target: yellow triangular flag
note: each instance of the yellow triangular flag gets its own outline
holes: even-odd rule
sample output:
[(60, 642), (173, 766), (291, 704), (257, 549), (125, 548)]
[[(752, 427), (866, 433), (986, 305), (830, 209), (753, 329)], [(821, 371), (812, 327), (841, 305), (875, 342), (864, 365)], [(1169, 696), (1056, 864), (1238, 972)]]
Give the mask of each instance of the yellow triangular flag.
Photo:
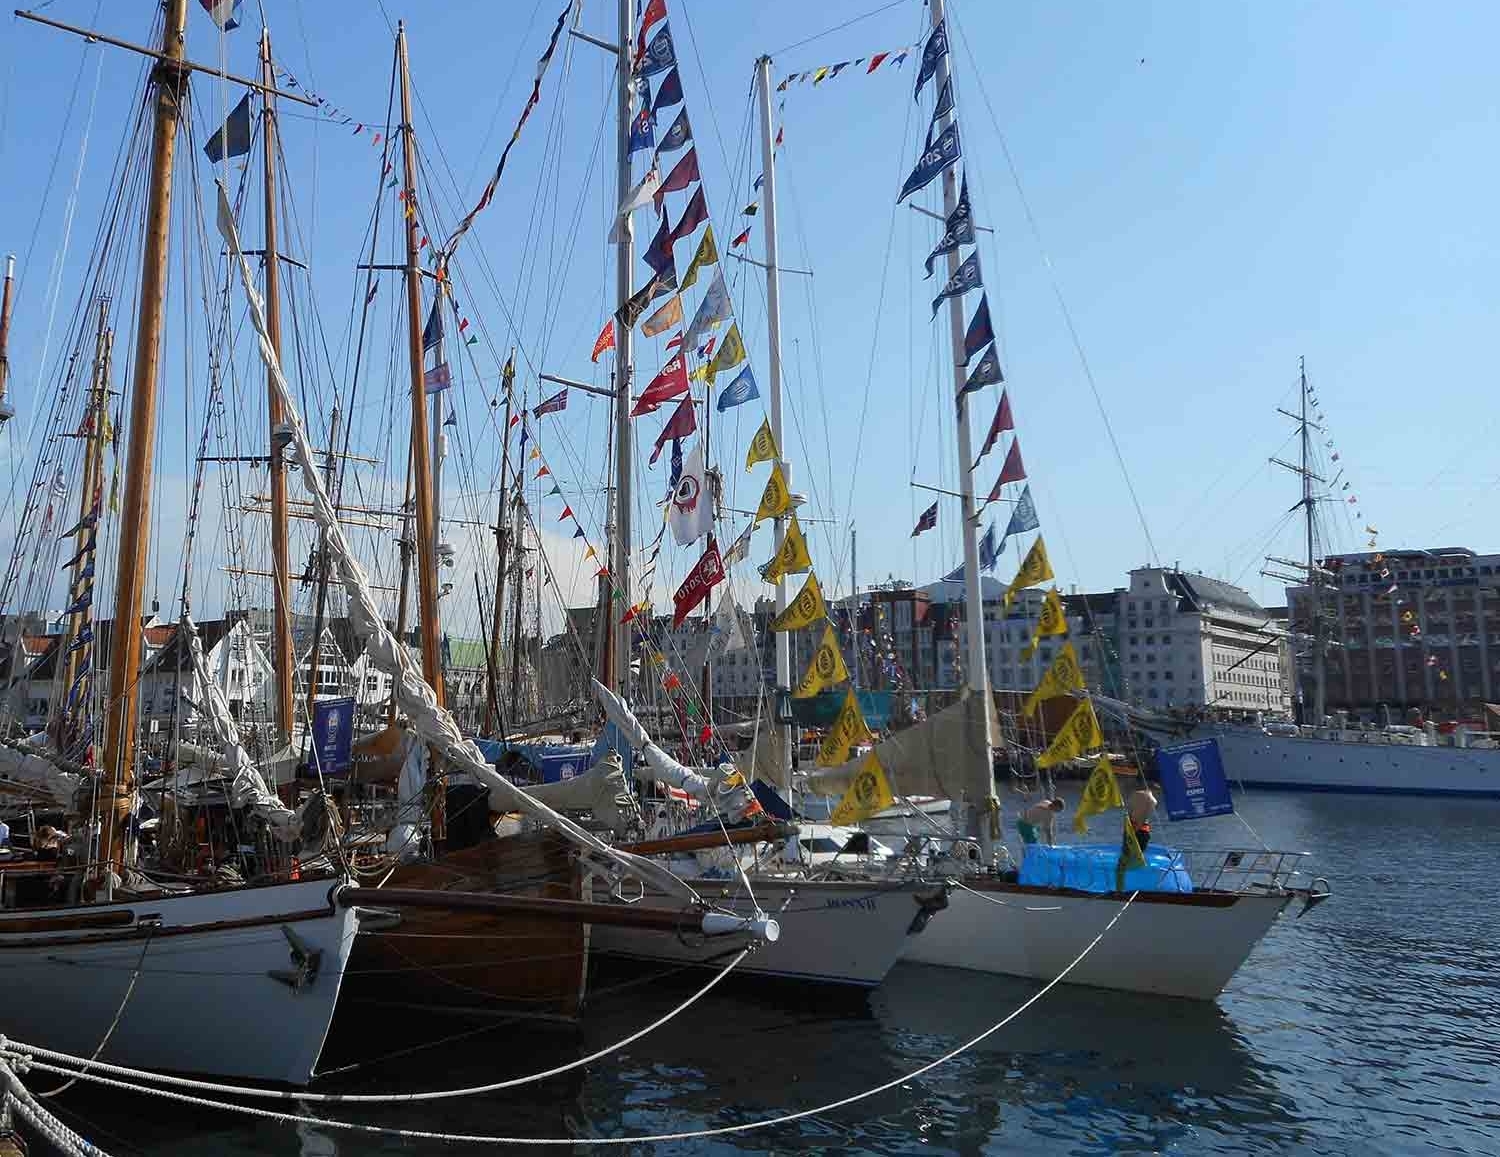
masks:
[(746, 351), (736, 322), (732, 324), (709, 364), (707, 382), (712, 385), (717, 374), (723, 370), (734, 367), (745, 359)]
[(768, 420), (764, 419), (752, 439), (747, 453), (746, 464), (747, 471), (753, 469), (754, 465), (760, 462), (779, 460), (779, 450)]
[(1086, 699), (1079, 703), (1047, 749), (1037, 759), (1037, 767), (1048, 768), (1085, 754), (1089, 750), (1103, 745), (1103, 737), (1091, 702)]
[(812, 561), (797, 519), (794, 512), (790, 517), (782, 544), (773, 559), (760, 570), (764, 581), (775, 584), (785, 575), (806, 573), (812, 567)]
[(1107, 759), (1101, 755), (1084, 788), (1073, 823), (1074, 832), (1086, 835), (1089, 817), (1114, 808), (1124, 808), (1124, 802), (1113, 770)]
[(685, 290), (695, 284), (700, 268), (704, 266), (717, 263), (719, 259), (711, 223), (705, 230), (702, 240), (679, 284), (681, 289)]
[(1085, 685), (1081, 669), (1072, 642), (1067, 642), (1062, 646), (1039, 683), (1023, 704), (1022, 713), (1024, 717), (1030, 717), (1042, 701), (1065, 694), (1071, 691), (1083, 689)]
[(845, 825), (858, 822), (894, 805), (895, 798), (884, 770), (873, 750), (863, 760), (851, 785), (829, 818), (832, 825)]
[(764, 490), (752, 524), (757, 524), (763, 520), (782, 516), (792, 507), (791, 497), (780, 462), (775, 462)]
[(815, 572), (810, 573), (802, 589), (783, 611), (773, 619), (769, 626), (770, 631), (785, 631), (801, 629), (827, 617), (826, 607)]
[(1005, 592), (1003, 604), (1007, 612), (1019, 590), (1037, 585), (1054, 577), (1047, 555), (1043, 539), (1039, 536), (1027, 554), (1018, 572)]
[(675, 295), (666, 304), (654, 312), (642, 325), (642, 335), (648, 337), (655, 336), (681, 323), (683, 315), (680, 295)]
[(1145, 857), (1135, 830), (1126, 815), (1123, 830), (1122, 852), (1117, 874), (1117, 890), (1123, 890), (1123, 872), (1130, 869), (1147, 867)]
[(1022, 660), (1029, 660), (1036, 650), (1042, 638), (1068, 634), (1068, 626), (1065, 611), (1057, 591), (1054, 587), (1046, 593), (1037, 625), (1029, 642), (1022, 650)]
[(849, 680), (849, 675), (833, 628), (830, 623), (825, 628), (819, 647), (814, 654), (802, 679), (792, 693), (792, 698), (810, 698), (825, 688)]
[(585, 559), (596, 558), (596, 549), (589, 545), (583, 557)]
[(847, 760), (849, 752), (854, 743), (869, 739), (871, 734), (861, 712), (857, 698), (851, 685), (846, 694), (845, 702), (824, 736), (816, 760), (816, 765), (822, 767), (836, 766)]
[(689, 380), (696, 382), (702, 382), (707, 380), (709, 369), (707, 362), (696, 367), (689, 371)]

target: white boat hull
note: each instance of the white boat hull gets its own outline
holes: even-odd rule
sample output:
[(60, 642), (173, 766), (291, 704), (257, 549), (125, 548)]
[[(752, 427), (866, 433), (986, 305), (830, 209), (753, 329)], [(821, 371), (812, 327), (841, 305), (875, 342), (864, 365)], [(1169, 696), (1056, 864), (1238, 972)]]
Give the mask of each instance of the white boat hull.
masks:
[[(932, 884), (829, 881), (814, 882), (789, 878), (754, 878), (756, 900), (780, 925), (779, 940), (759, 946), (735, 971), (739, 973), (866, 987), (878, 986), (901, 955), (907, 941), (928, 933), (910, 934), (926, 899), (940, 893), (940, 887)], [(607, 954), (680, 964), (721, 965), (746, 942), (742, 934), (708, 939), (696, 934), (674, 935), (634, 929), (594, 925), (591, 930), (590, 949)], [(688, 880), (703, 897), (749, 916), (753, 905), (717, 880)], [(681, 909), (681, 901), (649, 895), (642, 903)], [(939, 911), (930, 923), (940, 923), (944, 916)]]
[[(1203, 1000), (1216, 998), (1295, 894), (1251, 893), (1140, 894), (1117, 924), (1068, 976), (1065, 983)], [(949, 911), (906, 945), (905, 960), (1048, 981), (1058, 976), (1120, 910), (1125, 897), (1026, 888), (989, 881), (973, 881), (949, 894)]]
[(1500, 797), (1500, 749), (1400, 743), (1269, 735), (1257, 729), (1225, 728), (1214, 732), (1229, 782), (1274, 789), (1484, 797)]
[[(98, 1059), (131, 1067), (215, 1075), (304, 1087), (312, 1079), (335, 1009), (345, 966), (357, 931), (357, 912), (332, 903), (337, 880), (323, 879), (66, 908), (13, 910), (0, 913), (0, 1032), (14, 1040), (86, 1057), (93, 1055), (119, 1018)], [(304, 952), (300, 974), (298, 957), (284, 929), (297, 939)], [(300, 978), (300, 986), (275, 978), (274, 972)]]

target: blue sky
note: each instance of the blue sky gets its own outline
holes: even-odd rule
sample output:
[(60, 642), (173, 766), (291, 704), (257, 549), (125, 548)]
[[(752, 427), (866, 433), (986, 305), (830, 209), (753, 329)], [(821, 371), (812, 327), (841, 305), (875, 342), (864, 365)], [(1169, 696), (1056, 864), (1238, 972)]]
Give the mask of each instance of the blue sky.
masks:
[[(1493, 4), (965, 2), (955, 4), (957, 89), (969, 179), (986, 236), (980, 249), (1022, 445), (1060, 581), (1107, 589), (1153, 557), (1236, 580), (1270, 603), (1282, 599), (1258, 573), (1262, 554), (1296, 552), (1296, 535), (1278, 524), (1296, 496), (1296, 481), (1266, 462), (1284, 448), (1299, 356), (1304, 356), (1359, 512), (1389, 547), (1459, 544), (1497, 550), (1488, 510), (1497, 491), (1491, 338), (1498, 331), (1494, 49), (1500, 12)], [(911, 60), (902, 71), (858, 69), (786, 92), (780, 160), (783, 264), (813, 273), (783, 280), (784, 347), (796, 488), (808, 491), (820, 571), (847, 577), (844, 526), (858, 526), (861, 583), (893, 575), (927, 581), (959, 559), (956, 503), (944, 499), (939, 529), (913, 542), (908, 531), (931, 498), (910, 484), (955, 485), (944, 320), (932, 323), (921, 265), (936, 228), (893, 198), (918, 149), (930, 98), (913, 105)], [(514, 341), (531, 368), (607, 382), (587, 354), (613, 299), (613, 256), (603, 240), (614, 203), (610, 60), (574, 41), (553, 69), (495, 200), (459, 256), (465, 307), (485, 336), (453, 397), (468, 455), (449, 491), (484, 489), (494, 469), (487, 382)], [(0, 249), (31, 254), (15, 319), (12, 398), (24, 415), (35, 409), (47, 287), (97, 69), (98, 91), (69, 267), (76, 278), (110, 164), (138, 90), (140, 62), (10, 18), (0, 34)], [(856, 2), (733, 4), (675, 0), (668, 5), (717, 236), (726, 248), (760, 167), (749, 98), (754, 57), (772, 52), (776, 77), (916, 42), (925, 18), (921, 5)], [(432, 213), (445, 226), (475, 199), (511, 130), (558, 7), (556, 0), (400, 5), (384, 0), (390, 18), (408, 17), (421, 146), (434, 173), (446, 166), (462, 193)], [(346, 366), (358, 255), (380, 168), (366, 136), (287, 107), (282, 130), (332, 367)], [(264, 0), (281, 63), (361, 121), (384, 120), (392, 35), (381, 7)], [(565, 415), (543, 420), (540, 439), (592, 542), (600, 537), (603, 403), (575, 394)], [(761, 413), (753, 403), (713, 429), (735, 507), (753, 506), (763, 480), (736, 465)], [(55, 0), (46, 15), (144, 41), (152, 5)], [(761, 390), (767, 381), (763, 290), (746, 265), (725, 263)], [(1066, 303), (1150, 530), (1147, 542), (1053, 287)], [(259, 13), (246, 2), (243, 28), (222, 41), (231, 70), (252, 72)], [(373, 393), (394, 391), (392, 314), (377, 314)], [(193, 409), (167, 405), (163, 434), (181, 478)], [(567, 590), (581, 590), (588, 568), (565, 536), (548, 550)], [(193, 11), (189, 54), (213, 62), (222, 46), (213, 25)], [(231, 96), (198, 80), (199, 142)], [(390, 454), (391, 424), (374, 411), (360, 417), (359, 439)], [(1330, 536), (1334, 548), (1357, 549), (1366, 537), (1341, 503)], [(584, 0), (583, 27), (612, 37), (615, 5)], [(637, 343), (642, 385), (665, 359), (660, 338)], [(665, 560), (658, 604), (694, 560), (684, 551)], [(661, 466), (642, 476), (641, 525), (662, 482)], [(998, 398), (990, 389), (976, 403), (977, 442)], [(640, 421), (646, 453), (666, 413)], [(4, 436), (11, 461), (24, 447), (17, 421)], [(996, 454), (977, 473), (982, 493), (1000, 465)], [(64, 276), (59, 329), (77, 290)], [(80, 104), (65, 132), (64, 111), (76, 86)], [(42, 190), (56, 151), (57, 173), (45, 205)], [(751, 251), (760, 256), (762, 217), (754, 218)]]

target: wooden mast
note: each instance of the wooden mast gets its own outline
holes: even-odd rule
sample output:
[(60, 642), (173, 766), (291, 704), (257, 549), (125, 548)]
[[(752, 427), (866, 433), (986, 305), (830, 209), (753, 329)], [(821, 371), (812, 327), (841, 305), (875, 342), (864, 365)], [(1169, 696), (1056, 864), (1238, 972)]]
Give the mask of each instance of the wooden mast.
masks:
[(0, 423), (13, 415), (13, 409), (6, 399), (9, 373), (8, 345), (12, 311), (15, 256), (10, 254), (6, 260), (6, 268), (3, 289), (0, 293)]
[(497, 567), (488, 658), (488, 689), (484, 733), (495, 737), (499, 722), (499, 660), (503, 629), (503, 615), (506, 567), (510, 544), (508, 501), (509, 459), (509, 434), (513, 406), (514, 348), (503, 371), (502, 389), (505, 396), (502, 461), (495, 533), (497, 537)]
[(125, 830), (133, 793), (138, 720), (137, 699), (143, 636), (141, 618), (146, 578), (163, 312), (167, 286), (172, 179), (177, 131), (189, 71), (183, 65), (187, 0), (167, 0), (161, 56), (150, 78), (154, 89), (154, 122), (129, 426), (120, 540), (117, 565), (110, 660), (109, 700), (103, 765), (106, 783), (102, 804), (99, 859), (117, 869), (125, 862)]
[(444, 688), (440, 663), (434, 494), (424, 371), (419, 251), (419, 227), (416, 216), (416, 157), (409, 82), (407, 42), (403, 21), (397, 35), (401, 94), (407, 257), (405, 276), (407, 294), (411, 388), (411, 434), (413, 493), (415, 505), (418, 612), (424, 677), (432, 687), (440, 707), (444, 702)]
[[(285, 422), (285, 415), (269, 369), (267, 374), (273, 606), (273, 662), (276, 684), (275, 720), (280, 747), (290, 741), (294, 717), (294, 683), (296, 671), (291, 618), (286, 470), (277, 431)], [(268, 336), (279, 363), (281, 356), (279, 263), (275, 174), (277, 152), (275, 82), (268, 30), (263, 29), (260, 44), (261, 81), (264, 86), (263, 153), (265, 312)], [(316, 680), (315, 670), (309, 677), (310, 687)]]

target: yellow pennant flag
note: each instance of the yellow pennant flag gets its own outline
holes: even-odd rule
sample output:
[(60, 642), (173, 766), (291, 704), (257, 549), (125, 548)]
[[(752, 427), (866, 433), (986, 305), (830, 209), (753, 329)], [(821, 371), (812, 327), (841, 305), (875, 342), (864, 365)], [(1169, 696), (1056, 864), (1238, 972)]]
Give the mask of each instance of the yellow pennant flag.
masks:
[(764, 419), (751, 441), (746, 457), (746, 471), (750, 471), (758, 462), (779, 461), (779, 449), (770, 427), (768, 419)]
[(806, 573), (811, 569), (812, 560), (795, 514), (790, 516), (783, 543), (771, 560), (760, 571), (765, 582), (776, 583), (785, 575)]
[(836, 766), (844, 762), (854, 744), (869, 739), (871, 734), (860, 710), (852, 685), (847, 691), (844, 703), (825, 735), (816, 758), (817, 766), (826, 767)]
[(1124, 891), (1123, 874), (1128, 869), (1146, 867), (1146, 860), (1135, 831), (1126, 815), (1123, 827), (1122, 853), (1117, 873), (1117, 890)]
[(1054, 577), (1048, 558), (1043, 539), (1039, 536), (1025, 557), (1018, 572), (1005, 592), (1003, 604), (1007, 612), (1019, 590), (1037, 585)]
[(1089, 750), (1103, 745), (1104, 740), (1091, 702), (1085, 699), (1079, 703), (1047, 749), (1037, 758), (1037, 767), (1048, 768), (1085, 754)]
[(1022, 652), (1022, 660), (1029, 660), (1036, 650), (1042, 638), (1068, 634), (1068, 627), (1065, 611), (1058, 593), (1054, 587), (1046, 593), (1037, 625), (1030, 640)]
[(887, 775), (873, 750), (863, 760), (850, 787), (829, 818), (832, 825), (845, 825), (858, 822), (894, 805), (895, 800)]
[(712, 385), (716, 376), (719, 372), (736, 366), (745, 359), (746, 353), (736, 321), (732, 325), (714, 355), (708, 367), (708, 383)]
[(113, 472), (109, 500), (109, 508), (112, 513), (119, 513), (119, 493), (120, 471), (118, 459)]
[(695, 284), (700, 268), (707, 265), (716, 264), (719, 259), (711, 223), (705, 230), (704, 236), (679, 284), (680, 288), (684, 290)]
[(792, 698), (810, 698), (825, 688), (849, 680), (849, 675), (833, 628), (830, 623), (825, 628), (819, 647), (814, 654), (802, 679), (792, 693)]
[(1039, 683), (1023, 704), (1022, 713), (1024, 717), (1030, 717), (1042, 701), (1085, 688), (1085, 684), (1074, 646), (1070, 641), (1062, 646)]
[(780, 462), (775, 462), (764, 490), (752, 524), (757, 524), (762, 520), (783, 516), (791, 507), (791, 497)]
[(1111, 809), (1124, 807), (1124, 801), (1112, 768), (1107, 759), (1101, 756), (1084, 787), (1073, 822), (1074, 831), (1081, 835), (1086, 834), (1089, 817), (1100, 814)]
[(673, 327), (681, 324), (683, 313), (680, 295), (675, 295), (666, 304), (654, 312), (643, 324), (641, 332), (645, 336), (649, 337), (658, 335)]
[(789, 631), (803, 628), (828, 617), (820, 586), (815, 573), (810, 573), (801, 590), (785, 609), (773, 619), (769, 626), (771, 631)]
[(708, 379), (709, 366), (705, 363), (696, 367), (689, 371), (689, 380), (696, 382), (702, 382)]

